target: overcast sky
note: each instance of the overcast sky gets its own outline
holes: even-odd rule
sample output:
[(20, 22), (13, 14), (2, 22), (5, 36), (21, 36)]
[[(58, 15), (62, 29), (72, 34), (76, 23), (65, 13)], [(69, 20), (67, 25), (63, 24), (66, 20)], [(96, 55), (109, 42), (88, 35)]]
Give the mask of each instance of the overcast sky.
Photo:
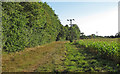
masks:
[[(75, 19), (75, 21), (73, 21), (73, 23), (78, 25), (82, 33), (83, 31), (85, 35), (96, 34), (104, 36), (111, 35), (115, 35), (118, 31), (118, 2), (56, 2), (52, 1), (54, 2), (47, 2), (52, 8), (58, 16), (60, 20), (63, 25), (69, 24), (70, 23), (66, 20), (69, 19)], [(99, 33), (96, 33), (97, 32)]]

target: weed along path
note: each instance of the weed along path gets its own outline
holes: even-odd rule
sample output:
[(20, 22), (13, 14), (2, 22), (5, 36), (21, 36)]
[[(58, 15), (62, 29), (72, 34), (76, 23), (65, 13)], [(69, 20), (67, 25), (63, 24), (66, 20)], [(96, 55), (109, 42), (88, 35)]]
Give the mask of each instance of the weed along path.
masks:
[(2, 62), (3, 64), (2, 68), (3, 72), (109, 72), (107, 71), (112, 72), (110, 71), (115, 72), (120, 70), (119, 65), (113, 61), (106, 59), (102, 59), (101, 56), (97, 56), (97, 55), (90, 52), (86, 49), (85, 48), (78, 45), (75, 45), (72, 43), (67, 42), (63, 41), (57, 41), (59, 42), (54, 42), (37, 47), (33, 48), (27, 48), (23, 51), (21, 51), (17, 53), (3, 54), (3, 58)]

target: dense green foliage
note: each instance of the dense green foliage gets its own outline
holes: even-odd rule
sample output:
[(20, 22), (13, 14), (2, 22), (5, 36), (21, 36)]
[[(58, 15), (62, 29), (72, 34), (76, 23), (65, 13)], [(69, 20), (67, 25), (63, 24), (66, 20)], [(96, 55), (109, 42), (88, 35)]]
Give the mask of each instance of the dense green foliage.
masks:
[[(10, 52), (22, 50), (26, 47), (31, 47), (36, 46), (47, 43), (57, 40), (69, 40), (65, 37), (68, 37), (68, 35), (71, 30), (69, 32), (69, 27), (64, 27), (61, 23), (57, 16), (49, 5), (47, 5), (46, 1), (45, 3), (39, 2), (3, 2), (2, 5), (2, 25), (3, 45), (3, 49), (6, 51)], [(77, 36), (81, 36), (78, 34), (77, 33), (79, 32), (76, 32)], [(76, 31), (75, 28), (74, 30)]]
[(79, 28), (75, 23), (74, 25), (70, 27), (70, 31), (68, 39), (71, 41), (69, 42), (73, 42), (73, 40), (76, 40), (80, 38), (80, 32)]
[(74, 25), (69, 27), (67, 24), (64, 28), (63, 26), (62, 28), (58, 35), (57, 40), (69, 40), (71, 42), (74, 40), (76, 40), (80, 38), (80, 32), (79, 28), (75, 23)]
[(3, 9), (2, 14), (2, 26), (3, 30), (2, 28), (3, 34), (2, 32), (3, 36), (3, 46), (6, 51), (14, 51), (22, 49), (28, 44), (26, 42), (27, 38), (26, 40), (27, 36), (26, 35), (28, 31), (26, 27), (27, 27), (26, 22), (27, 24), (28, 20), (23, 12), (20, 12), (24, 9), (23, 8), (20, 4), (19, 6), (19, 3), (2, 3), (2, 9), (3, 7), (2, 11)]

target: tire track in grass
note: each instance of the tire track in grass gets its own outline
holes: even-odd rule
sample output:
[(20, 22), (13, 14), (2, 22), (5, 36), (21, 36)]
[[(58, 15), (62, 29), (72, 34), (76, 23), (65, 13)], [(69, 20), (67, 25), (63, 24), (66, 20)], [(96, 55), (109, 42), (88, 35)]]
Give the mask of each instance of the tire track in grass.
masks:
[(64, 51), (64, 43), (67, 43), (64, 41), (65, 42), (61, 41), (57, 41), (59, 42), (54, 42), (39, 46), (32, 48), (27, 48), (23, 51), (18, 52), (14, 53), (7, 54), (3, 54), (2, 59), (2, 71), (5, 72), (33, 72), (40, 66), (42, 66), (48, 63), (51, 63), (54, 58), (53, 57), (54, 53), (55, 55), (57, 51), (60, 55), (55, 57), (59, 59), (63, 58), (63, 52), (61, 51)]
[(40, 58), (42, 59), (38, 60), (42, 62), (39, 62), (35, 65), (34, 65), (29, 69), (26, 71), (40, 72), (54, 72), (56, 67), (57, 67), (58, 64), (61, 64), (61, 59), (64, 59), (64, 55), (63, 57), (64, 53), (63, 50), (64, 52), (64, 46), (65, 48), (64, 44), (67, 42), (59, 41), (58, 42), (54, 42), (51, 47), (51, 45), (48, 46), (50, 47), (46, 48), (50, 51), (43, 53), (44, 54), (43, 57)]
[(65, 53), (64, 54), (65, 48), (64, 44), (57, 44), (59, 45), (55, 47), (57, 48), (53, 48), (56, 50), (52, 51), (51, 50), (52, 55), (49, 55), (49, 61), (47, 62), (42, 63), (44, 64), (39, 65), (39, 67), (34, 71), (37, 72), (50, 72), (63, 71), (63, 67), (65, 67), (61, 64), (63, 64), (63, 61), (61, 61), (65, 59), (64, 55)]

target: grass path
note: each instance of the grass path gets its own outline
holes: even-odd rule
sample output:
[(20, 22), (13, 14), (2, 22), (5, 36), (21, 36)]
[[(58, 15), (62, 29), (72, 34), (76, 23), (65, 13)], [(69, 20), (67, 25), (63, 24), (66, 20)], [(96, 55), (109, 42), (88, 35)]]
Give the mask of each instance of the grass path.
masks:
[(53, 54), (57, 53), (56, 52), (56, 51), (60, 53), (61, 55), (55, 57), (61, 59), (63, 54), (61, 53), (64, 49), (64, 43), (66, 42), (62, 42), (62, 41), (60, 42), (54, 42), (40, 46), (32, 48), (27, 48), (23, 51), (17, 52), (18, 53), (3, 54), (2, 57), (2, 71), (5, 72), (34, 72), (34, 69), (35, 71), (38, 67), (39, 66), (52, 61), (54, 58), (53, 59)]
[(27, 48), (23, 51), (17, 52), (18, 53), (3, 54), (2, 59), (3, 57), (2, 62), (3, 66), (2, 67), (3, 72), (66, 72), (70, 71), (75, 72), (108, 72), (106, 71), (112, 72), (110, 71), (115, 72), (120, 70), (120, 69), (119, 65), (113, 61), (106, 59), (105, 59), (100, 56), (90, 52), (87, 48), (86, 50), (85, 48), (78, 45), (74, 45), (74, 44), (62, 41), (57, 41), (59, 42), (54, 42), (40, 46), (32, 48)]

